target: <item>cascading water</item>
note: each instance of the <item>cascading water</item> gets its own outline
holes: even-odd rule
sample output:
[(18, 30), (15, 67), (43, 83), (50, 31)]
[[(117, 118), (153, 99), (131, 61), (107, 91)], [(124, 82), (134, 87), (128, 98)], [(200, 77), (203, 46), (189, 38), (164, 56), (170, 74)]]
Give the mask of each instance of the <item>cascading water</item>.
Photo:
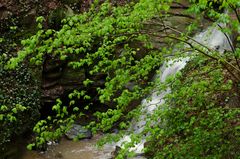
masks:
[[(85, 141), (81, 141), (74, 143), (70, 142), (72, 141), (63, 140), (59, 145), (53, 146), (46, 153), (42, 154), (32, 151), (28, 151), (23, 155), (22, 159), (38, 158), (39, 159), (51, 159), (68, 158), (75, 159), (73, 158), (96, 159), (106, 159), (111, 158), (112, 154), (111, 153), (117, 145), (121, 147), (124, 141), (130, 142), (131, 140), (130, 135), (125, 135), (119, 142), (112, 145), (106, 144), (104, 149), (100, 151), (94, 147), (99, 137), (94, 137), (93, 139)], [(132, 120), (132, 127), (130, 127), (128, 131), (137, 134), (141, 133), (144, 129), (148, 115), (150, 115), (154, 112), (157, 107), (161, 106), (164, 102), (164, 96), (172, 91), (168, 88), (167, 90), (163, 91), (159, 94), (157, 90), (149, 96), (151, 100), (146, 99), (142, 100), (141, 107), (141, 115), (139, 118), (139, 120), (135, 119)], [(228, 38), (222, 32), (218, 30), (218, 26), (214, 27), (211, 27), (202, 32), (194, 37), (193, 39), (202, 44), (221, 53), (222, 53), (226, 50), (231, 50)], [(159, 71), (161, 73), (154, 78), (159, 80), (164, 83), (169, 76), (174, 75), (183, 68), (184, 68), (187, 62), (189, 61), (190, 57), (187, 57), (179, 59), (170, 59), (163, 64)], [(139, 144), (137, 144), (130, 150), (142, 155), (145, 141), (144, 137)], [(135, 157), (140, 159), (145, 157), (139, 156)]]
[[(210, 27), (204, 31), (195, 36), (192, 40), (188, 41), (193, 44), (196, 43), (201, 44), (208, 47), (209, 48), (217, 51), (220, 53), (224, 53), (225, 49), (227, 51), (231, 51), (231, 41), (228, 35), (221, 32), (219, 27), (223, 27), (225, 26), (221, 24), (214, 27)], [(161, 106), (164, 102), (164, 96), (172, 91), (168, 87), (167, 89), (159, 94), (158, 91), (154, 91), (150, 96), (150, 101), (146, 99), (142, 100), (141, 107), (141, 115), (139, 119), (140, 120), (133, 119), (132, 124), (132, 126), (127, 130), (130, 132), (134, 131), (134, 134), (138, 134), (142, 132), (144, 129), (147, 120), (147, 116), (152, 114), (157, 107)], [(184, 68), (187, 62), (189, 61), (190, 57), (183, 57), (185, 58), (177, 59), (171, 59), (168, 61), (164, 63), (164, 64), (160, 69), (160, 75), (157, 75), (161, 82), (165, 82), (165, 81), (169, 76), (174, 75), (179, 71)], [(135, 147), (131, 148), (130, 151), (134, 151), (137, 154), (141, 154), (143, 153), (144, 143), (145, 143), (145, 139), (143, 138), (141, 142), (135, 145)], [(115, 146), (117, 146), (122, 147), (124, 142), (128, 142), (132, 141), (130, 135), (126, 135), (118, 142), (117, 142)]]

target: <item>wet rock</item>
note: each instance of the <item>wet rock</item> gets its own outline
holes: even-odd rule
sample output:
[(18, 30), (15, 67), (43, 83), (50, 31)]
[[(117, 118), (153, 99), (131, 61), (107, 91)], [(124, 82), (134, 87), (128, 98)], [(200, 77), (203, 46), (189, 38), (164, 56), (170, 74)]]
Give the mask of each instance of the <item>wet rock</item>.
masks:
[(60, 84), (67, 87), (67, 86), (71, 87), (68, 89), (72, 90), (70, 89), (75, 89), (75, 86), (80, 85), (82, 85), (82, 83), (86, 78), (85, 71), (84, 69), (80, 69), (76, 70), (78, 69), (73, 70), (72, 68), (67, 67), (63, 70), (62, 77), (59, 81), (59, 85)]
[(12, 16), (12, 12), (8, 11), (5, 7), (0, 7), (0, 20), (5, 19), (7, 19)]
[(23, 18), (22, 22), (25, 27), (34, 26), (35, 24), (35, 20), (37, 13), (37, 8), (34, 8), (30, 10)]
[[(116, 158), (119, 153), (121, 149), (121, 147), (117, 146), (115, 147), (115, 151), (111, 152), (112, 157), (110, 158), (112, 159)], [(125, 156), (124, 158), (126, 158)]]
[(80, 139), (90, 139), (92, 136), (92, 132), (88, 129), (87, 129), (82, 126), (77, 124), (73, 124), (71, 129), (65, 134), (67, 138), (67, 139), (72, 140), (75, 138)]
[[(50, 89), (44, 89), (42, 93), (42, 97), (41, 98), (43, 102), (47, 102), (47, 101), (51, 102), (51, 101), (53, 102), (58, 98), (64, 93), (64, 91), (63, 87), (58, 85), (54, 86), (50, 85), (50, 83), (48, 85), (43, 85), (47, 87), (48, 86), (52, 86), (52, 88)], [(51, 84), (55, 84), (53, 83), (51, 83)]]

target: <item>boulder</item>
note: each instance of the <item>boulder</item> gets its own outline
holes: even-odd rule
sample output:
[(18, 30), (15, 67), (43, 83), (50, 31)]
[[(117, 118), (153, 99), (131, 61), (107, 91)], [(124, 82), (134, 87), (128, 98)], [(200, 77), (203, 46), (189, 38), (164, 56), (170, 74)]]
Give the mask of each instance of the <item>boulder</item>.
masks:
[(82, 126), (77, 124), (73, 124), (71, 129), (65, 134), (67, 139), (72, 140), (76, 138), (79, 139), (90, 139), (92, 136), (92, 132), (88, 129), (87, 129)]

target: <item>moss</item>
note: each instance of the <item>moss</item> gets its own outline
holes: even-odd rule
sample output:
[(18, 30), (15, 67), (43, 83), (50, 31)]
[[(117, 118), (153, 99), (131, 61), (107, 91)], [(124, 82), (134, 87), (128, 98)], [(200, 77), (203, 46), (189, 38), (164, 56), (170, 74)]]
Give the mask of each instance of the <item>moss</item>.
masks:
[(17, 112), (14, 116), (16, 117), (16, 121), (10, 122), (7, 118), (3, 118), (3, 120), (0, 120), (0, 129), (5, 131), (0, 131), (0, 139), (1, 151), (5, 152), (5, 147), (3, 147), (15, 137), (13, 136), (18, 136), (31, 129), (34, 124), (39, 117), (40, 95), (38, 79), (32, 75), (27, 65), (23, 64), (22, 66), (13, 71), (5, 71), (1, 65), (0, 70), (0, 85), (1, 89), (0, 94), (0, 106), (5, 105), (7, 106), (7, 111), (0, 111), (1, 114), (6, 115), (14, 108), (19, 104), (26, 107), (26, 110)]

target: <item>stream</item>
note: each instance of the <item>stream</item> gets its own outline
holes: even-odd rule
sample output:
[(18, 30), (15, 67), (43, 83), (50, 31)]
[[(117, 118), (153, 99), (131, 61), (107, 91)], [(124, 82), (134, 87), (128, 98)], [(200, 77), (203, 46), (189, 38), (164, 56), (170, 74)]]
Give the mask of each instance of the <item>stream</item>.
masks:
[(23, 152), (23, 156), (19, 159), (110, 159), (113, 155), (110, 153), (114, 151), (113, 147), (106, 147), (102, 149), (99, 149), (95, 146), (97, 142), (101, 137), (101, 135), (96, 135), (91, 139), (86, 139), (74, 142), (75, 141), (71, 141), (64, 138), (62, 138), (59, 144), (57, 144), (49, 146), (47, 151), (45, 152), (30, 151), (26, 150)]

